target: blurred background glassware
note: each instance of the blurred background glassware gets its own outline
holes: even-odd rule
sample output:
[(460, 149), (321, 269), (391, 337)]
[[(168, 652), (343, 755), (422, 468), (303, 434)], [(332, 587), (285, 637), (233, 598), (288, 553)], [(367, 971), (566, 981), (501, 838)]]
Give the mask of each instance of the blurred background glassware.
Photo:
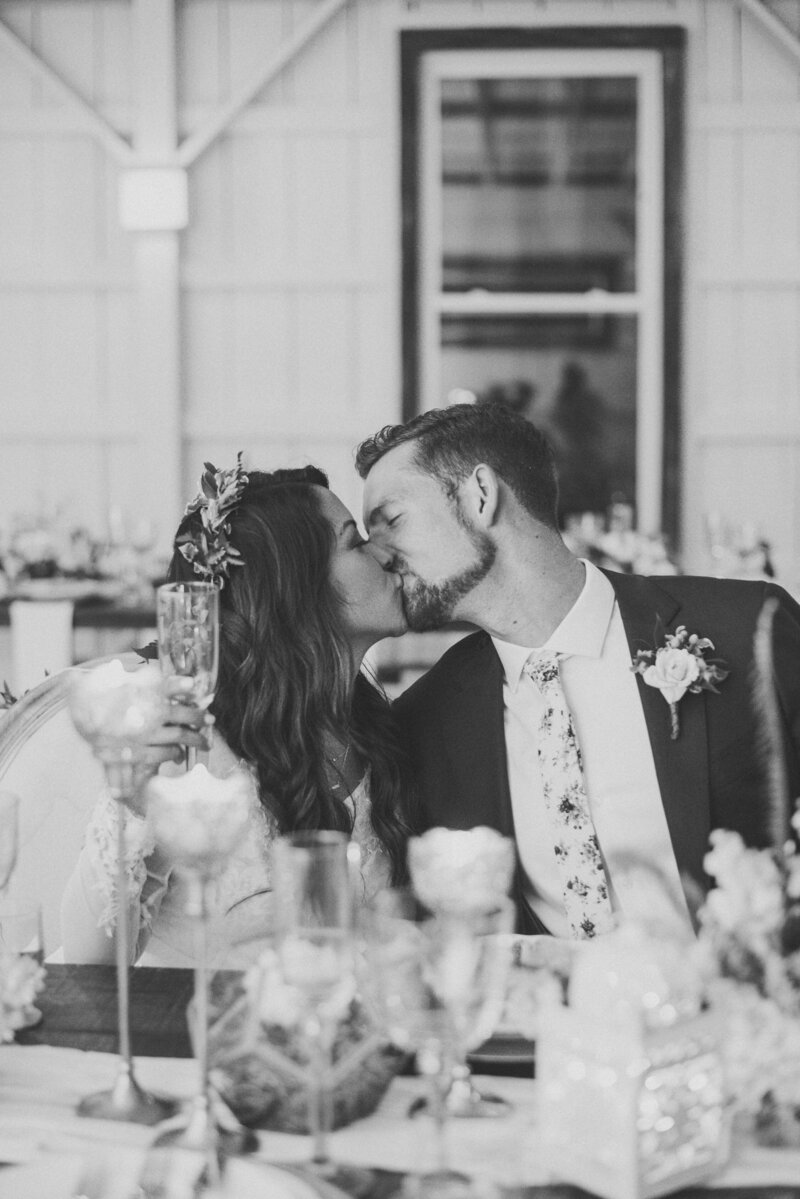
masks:
[[(408, 841), (408, 863), (414, 893), (435, 916), (442, 917), (441, 936), (450, 943), (449, 953), (477, 936), (503, 938), (495, 943), (497, 978), (503, 997), (511, 959), (509, 935), (513, 929), (513, 907), (507, 899), (512, 880), (516, 858), (513, 841), (489, 826), (477, 826), (464, 830), (432, 828)], [(481, 1093), (473, 1083), (466, 1053), (482, 1042), (466, 1039), (467, 1021), (454, 1022), (454, 1029), (463, 1026), (465, 1032), (453, 1039), (451, 1051), (451, 1083), (445, 1100), (449, 1116), (480, 1118), (506, 1115), (511, 1106), (499, 1096)], [(424, 1107), (427, 1101), (421, 1100), (418, 1108)]]
[(129, 973), (128, 884), (125, 860), (127, 810), (134, 807), (147, 772), (147, 746), (162, 723), (166, 710), (159, 673), (146, 668), (127, 672), (118, 658), (90, 669), (75, 668), (70, 681), (69, 711), (76, 730), (90, 745), (104, 768), (108, 792), (117, 803), (117, 905), (116, 944), (119, 1050), (117, 1077), (111, 1089), (85, 1097), (78, 1106), (78, 1115), (100, 1118), (129, 1121), (151, 1125), (163, 1120), (175, 1110), (174, 1103), (145, 1092), (135, 1079), (130, 1036), (129, 999)]
[(330, 1127), (330, 1079), (333, 1041), (340, 1021), (356, 992), (355, 884), (360, 858), (360, 848), (342, 832), (314, 830), (291, 833), (278, 839), (273, 846), (273, 872), (275, 903), (275, 951), (283, 983), (295, 993), (300, 1011), (299, 1026), (309, 1048), (308, 1091), (309, 1128), (312, 1141), (311, 1167), (320, 1174), (336, 1177), (341, 1171), (328, 1155), (328, 1134)]
[(19, 798), (15, 793), (3, 789), (0, 793), (0, 893), (1, 895), (8, 883), (16, 863), (18, 840), (18, 820)]
[[(511, 956), (508, 936), (500, 935), (514, 916), (511, 901), (503, 898), (491, 912), (428, 912), (410, 890), (385, 891), (376, 896), (365, 924), (363, 993), (396, 1046), (416, 1052), (418, 1070), (430, 1081), (430, 1098), (427, 1104), (436, 1130), (436, 1168), (418, 1178), (418, 1193), (425, 1199), (470, 1199), (478, 1194), (467, 1177), (449, 1167), (446, 1139), (448, 1111), (447, 1097), (451, 1087), (453, 1069), (469, 1049), (485, 1041), (496, 1026), (502, 1011)], [(414, 1103), (410, 1115), (422, 1109), (422, 1104)]]
[[(156, 590), (156, 610), (160, 668), (166, 679), (176, 675), (190, 681), (181, 697), (182, 702), (204, 709), (212, 702), (217, 681), (219, 658), (219, 591), (214, 583), (192, 582), (163, 584)], [(190, 746), (187, 750), (187, 770), (197, 763), (197, 750)]]
[(186, 913), (194, 918), (195, 940), (194, 1046), (198, 1069), (198, 1090), (188, 1110), (167, 1123), (156, 1139), (156, 1144), (173, 1144), (181, 1148), (203, 1151), (206, 1158), (206, 1182), (212, 1186), (219, 1182), (222, 1157), (252, 1151), (258, 1146), (255, 1134), (241, 1126), (210, 1084), (208, 1052), (208, 944), (209, 890), (244, 835), (250, 818), (251, 781), (248, 772), (238, 769), (224, 778), (213, 777), (201, 763), (174, 778), (154, 777), (148, 785), (148, 818), (158, 846), (188, 883)]

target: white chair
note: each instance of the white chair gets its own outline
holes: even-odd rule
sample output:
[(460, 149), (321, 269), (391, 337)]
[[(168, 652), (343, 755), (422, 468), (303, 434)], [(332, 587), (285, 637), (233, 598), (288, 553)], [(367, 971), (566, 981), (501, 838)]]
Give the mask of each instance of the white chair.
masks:
[[(0, 789), (16, 792), (20, 798), (18, 859), (9, 888), (10, 895), (27, 902), (35, 899), (41, 904), (45, 955), (49, 954), (61, 943), (59, 912), (62, 893), (80, 852), (87, 820), (104, 784), (102, 768), (93, 756), (89, 746), (74, 729), (67, 707), (70, 668), (50, 677), (30, 691), (0, 719)], [(117, 657), (129, 668), (142, 660), (133, 652), (85, 662), (84, 669)]]

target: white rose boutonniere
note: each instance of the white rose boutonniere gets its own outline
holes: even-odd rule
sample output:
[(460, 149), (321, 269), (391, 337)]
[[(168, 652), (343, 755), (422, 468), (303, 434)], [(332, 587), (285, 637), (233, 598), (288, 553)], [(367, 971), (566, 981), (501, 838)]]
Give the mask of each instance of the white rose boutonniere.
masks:
[(657, 649), (639, 650), (634, 657), (631, 669), (642, 676), (646, 684), (659, 689), (670, 707), (671, 725), (671, 739), (677, 739), (679, 732), (677, 705), (687, 691), (697, 693), (703, 690), (717, 691), (716, 683), (723, 681), (730, 673), (718, 663), (706, 659), (706, 653), (715, 649), (710, 640), (688, 632), (685, 626), (679, 626), (674, 633), (665, 635), (665, 645)]

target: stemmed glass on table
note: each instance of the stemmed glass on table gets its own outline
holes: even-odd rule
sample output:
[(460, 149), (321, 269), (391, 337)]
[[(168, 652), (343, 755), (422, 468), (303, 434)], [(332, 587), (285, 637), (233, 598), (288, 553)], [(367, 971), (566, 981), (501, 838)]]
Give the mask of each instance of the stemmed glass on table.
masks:
[[(166, 583), (157, 589), (156, 609), (160, 668), (166, 680), (167, 691), (173, 700), (204, 709), (212, 702), (217, 680), (219, 657), (219, 589), (213, 582)], [(187, 770), (197, 763), (197, 749), (189, 746), (186, 751)]]
[(417, 1193), (425, 1199), (473, 1199), (476, 1193), (467, 1177), (449, 1167), (446, 1137), (448, 1110), (446, 1101), (454, 1065), (468, 1049), (482, 1043), (491, 1034), (502, 1012), (510, 963), (510, 943), (506, 933), (513, 918), (513, 906), (508, 899), (499, 899), (494, 907), (481, 911), (469, 910), (432, 913), (422, 907), (412, 891), (400, 890), (377, 894), (366, 924), (364, 994), (378, 1020), (397, 1047), (416, 1052), (417, 1068), (430, 1081), (430, 1108), (436, 1133), (436, 1168), (418, 1177)]
[(147, 746), (164, 719), (165, 709), (160, 676), (147, 668), (130, 672), (116, 659), (89, 670), (77, 668), (72, 675), (69, 696), (70, 715), (77, 731), (90, 745), (104, 768), (108, 792), (117, 803), (117, 898), (116, 953), (119, 1045), (118, 1074), (112, 1089), (85, 1097), (78, 1106), (78, 1115), (135, 1122), (150, 1125), (160, 1122), (175, 1110), (175, 1103), (146, 1093), (135, 1079), (131, 1048), (129, 1006), (129, 904), (127, 871), (125, 859), (127, 811), (134, 806), (146, 774)]
[(331, 1122), (329, 1077), (332, 1064), (332, 1050), (338, 1023), (346, 1011), (356, 989), (355, 894), (354, 878), (360, 858), (358, 846), (343, 833), (331, 831), (308, 831), (289, 834), (276, 840), (273, 851), (275, 914), (275, 953), (281, 981), (295, 993), (299, 1007), (299, 1025), (309, 1050), (309, 1125), (312, 1141), (311, 1168), (322, 1175), (336, 1176), (340, 1171), (328, 1155), (328, 1134)]
[(148, 784), (148, 817), (157, 843), (187, 882), (187, 914), (194, 916), (195, 940), (195, 1056), (198, 1064), (199, 1086), (188, 1112), (167, 1123), (155, 1143), (173, 1145), (205, 1152), (207, 1179), (212, 1185), (219, 1180), (219, 1155), (252, 1151), (258, 1145), (255, 1134), (241, 1126), (210, 1085), (208, 1051), (208, 944), (209, 890), (246, 832), (250, 814), (250, 775), (239, 769), (224, 778), (215, 778), (200, 763), (186, 773), (172, 778), (156, 777)]

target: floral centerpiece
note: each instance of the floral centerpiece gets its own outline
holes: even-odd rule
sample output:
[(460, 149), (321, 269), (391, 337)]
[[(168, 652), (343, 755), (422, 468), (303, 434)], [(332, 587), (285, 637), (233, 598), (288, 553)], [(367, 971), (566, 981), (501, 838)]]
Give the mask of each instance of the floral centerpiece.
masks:
[(71, 527), (58, 517), (52, 519), (20, 517), (0, 535), (0, 567), (8, 585), (23, 580), (54, 579), (94, 579), (102, 577), (99, 561), (102, 547), (83, 526)]
[(44, 969), (30, 956), (4, 951), (0, 955), (0, 1043), (13, 1042), (16, 1031), (29, 1026), (35, 1011), (33, 1005), (35, 997), (44, 986)]
[[(710, 976), (707, 991), (712, 1003), (724, 1012), (726, 1029), (725, 1053), (729, 1088), (740, 1111), (755, 1119), (756, 1137), (764, 1143), (800, 1144), (800, 857), (791, 841), (779, 850), (747, 848), (737, 833), (719, 830), (711, 833), (711, 848), (704, 865), (716, 883), (700, 911), (700, 945)], [(794, 828), (800, 831), (800, 814), (793, 817)]]

